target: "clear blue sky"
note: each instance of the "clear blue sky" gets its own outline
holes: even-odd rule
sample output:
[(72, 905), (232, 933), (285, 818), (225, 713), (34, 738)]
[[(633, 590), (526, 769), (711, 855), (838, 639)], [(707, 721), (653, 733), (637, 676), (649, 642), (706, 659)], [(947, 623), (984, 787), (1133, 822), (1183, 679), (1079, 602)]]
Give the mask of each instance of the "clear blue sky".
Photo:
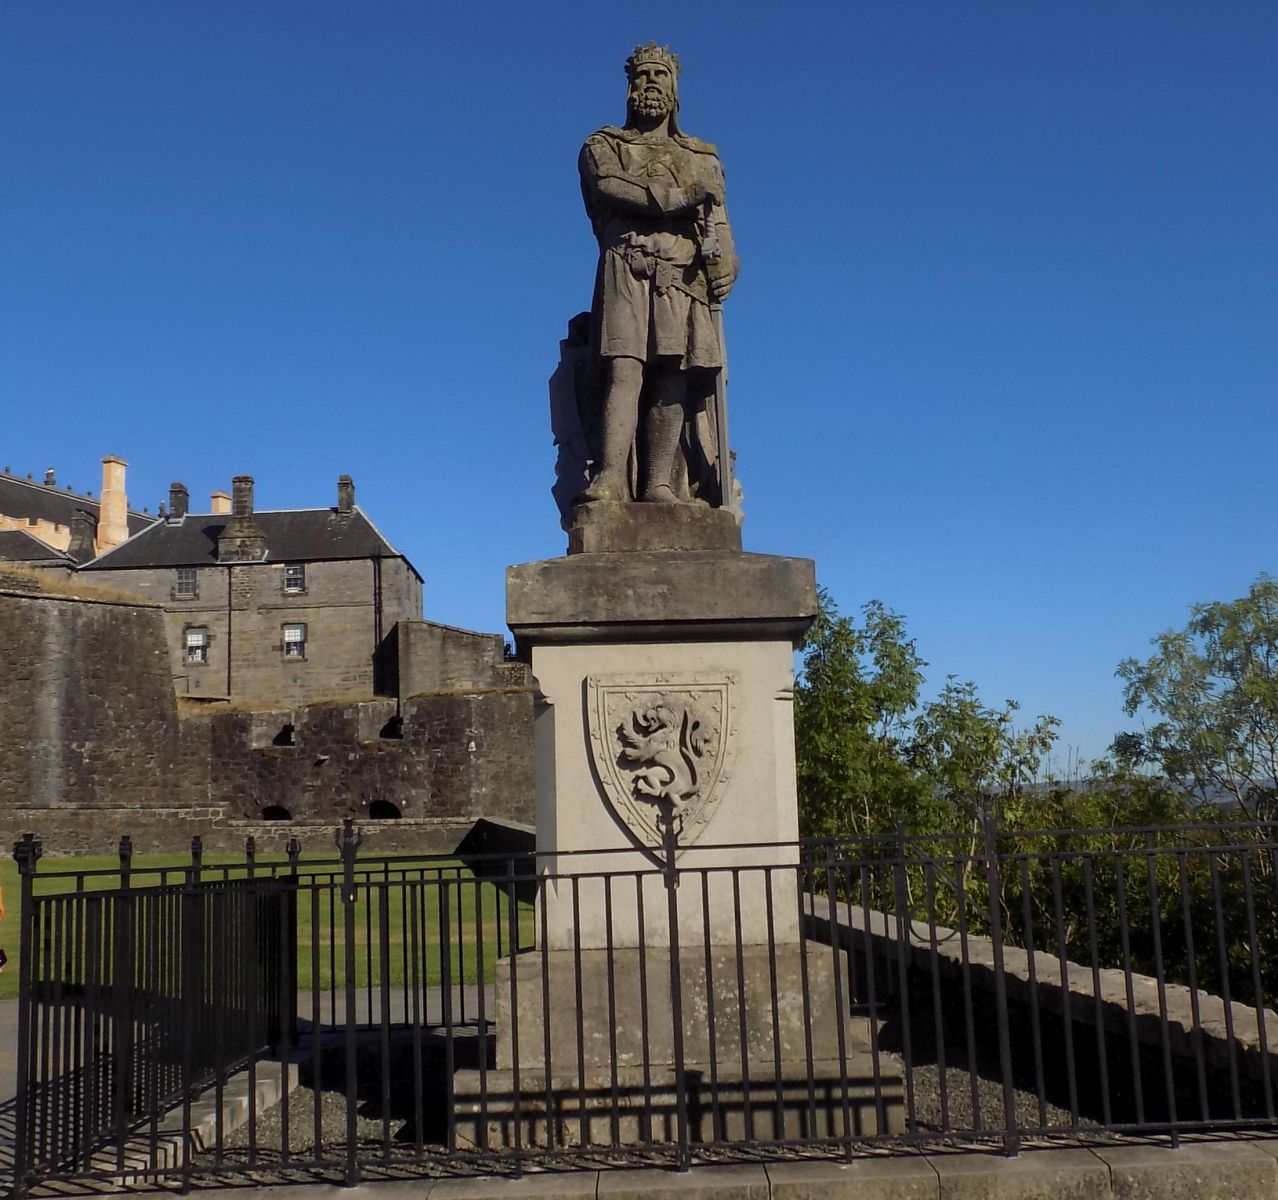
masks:
[(103, 453), (128, 458), (130, 501), (154, 508), (177, 478), (199, 499), (246, 471), (264, 508), (332, 504), (338, 473), (355, 476), (359, 501), (425, 576), (428, 617), (487, 630), (504, 629), (504, 566), (560, 553), (545, 387), (568, 316), (588, 305), (595, 249), (581, 206), (574, 160), (585, 134), (624, 115), (623, 60), (637, 40), (667, 42), (683, 56), (682, 125), (720, 145), (744, 273), (727, 309), (733, 438), (746, 495), (748, 549), (815, 558), (819, 577), (846, 611), (875, 596), (906, 615), (936, 687), (948, 672), (977, 681), (983, 696), (1063, 718), (1062, 747), (1098, 755), (1125, 720), (1113, 667), (1201, 600), (1239, 595), (1260, 570), (1277, 570), (1278, 300), (1278, 4), (1201, 0), (765, 4), (427, 3), (422, 0), (7, 0), (0, 8), (0, 462), (96, 490)]

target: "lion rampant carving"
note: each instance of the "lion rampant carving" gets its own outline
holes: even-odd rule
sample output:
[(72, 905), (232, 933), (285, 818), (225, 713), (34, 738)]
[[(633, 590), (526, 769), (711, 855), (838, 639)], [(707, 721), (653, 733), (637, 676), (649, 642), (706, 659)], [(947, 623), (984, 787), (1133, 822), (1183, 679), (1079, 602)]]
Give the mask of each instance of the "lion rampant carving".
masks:
[(708, 749), (709, 738), (699, 717), (691, 708), (658, 701), (650, 706), (633, 709), (628, 721), (617, 726), (621, 764), (633, 772), (632, 781), (636, 796), (655, 803), (668, 802), (677, 814), (700, 792), (700, 764)]

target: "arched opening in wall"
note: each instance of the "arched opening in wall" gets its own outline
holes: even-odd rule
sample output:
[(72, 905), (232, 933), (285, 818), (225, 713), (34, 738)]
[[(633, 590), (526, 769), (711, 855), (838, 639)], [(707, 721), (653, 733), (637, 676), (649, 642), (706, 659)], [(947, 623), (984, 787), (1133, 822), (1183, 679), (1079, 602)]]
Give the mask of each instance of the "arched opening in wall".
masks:
[(271, 821), (291, 821), (292, 817), (290, 812), (287, 808), (277, 805), (270, 805), (262, 809), (260, 815), (262, 820)]
[(374, 820), (399, 820), (402, 816), (400, 808), (391, 801), (383, 800), (375, 800), (368, 807), (368, 818)]
[(277, 746), (292, 746), (296, 744), (296, 735), (295, 726), (291, 723), (285, 723), (273, 739), (273, 744)]
[(379, 737), (383, 739), (403, 739), (403, 717), (400, 715), (395, 715), (388, 720), (379, 732)]

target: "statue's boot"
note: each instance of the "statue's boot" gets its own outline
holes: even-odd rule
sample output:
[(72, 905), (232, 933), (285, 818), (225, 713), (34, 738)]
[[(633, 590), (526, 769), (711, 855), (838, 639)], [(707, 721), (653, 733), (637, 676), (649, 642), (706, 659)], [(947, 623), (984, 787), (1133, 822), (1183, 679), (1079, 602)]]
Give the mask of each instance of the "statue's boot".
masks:
[(675, 455), (684, 424), (683, 404), (655, 405), (648, 414), (648, 468), (643, 500), (647, 502), (676, 503), (680, 502), (671, 484)]
[(579, 497), (577, 503), (588, 503), (602, 501), (623, 501), (627, 499), (627, 490), (621, 480), (619, 473), (601, 471)]

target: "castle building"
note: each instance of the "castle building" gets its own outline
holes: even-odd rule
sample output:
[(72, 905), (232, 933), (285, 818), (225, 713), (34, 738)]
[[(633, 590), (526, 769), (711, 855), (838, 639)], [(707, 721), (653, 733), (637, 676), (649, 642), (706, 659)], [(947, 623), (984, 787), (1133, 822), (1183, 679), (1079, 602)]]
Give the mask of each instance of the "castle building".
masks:
[(0, 560), (47, 568), (69, 569), (109, 550), (146, 528), (156, 518), (128, 508), (125, 486), (126, 462), (115, 455), (102, 458), (102, 485), (99, 499), (67, 489), (58, 490), (53, 469), (46, 471), (42, 482), (13, 475), (7, 467), (0, 475)]
[(395, 690), (396, 644), (393, 632), (398, 622), (422, 620), (422, 578), (407, 558), (394, 548), (355, 503), (352, 478), (342, 475), (333, 507), (263, 511), (254, 508), (254, 480), (247, 475), (234, 478), (232, 495), (212, 493), (210, 513), (191, 514), (187, 487), (175, 482), (161, 517), (78, 568), (86, 580), (163, 606), (175, 687), (180, 696), (245, 704), (303, 704), (313, 700), (384, 694)]

